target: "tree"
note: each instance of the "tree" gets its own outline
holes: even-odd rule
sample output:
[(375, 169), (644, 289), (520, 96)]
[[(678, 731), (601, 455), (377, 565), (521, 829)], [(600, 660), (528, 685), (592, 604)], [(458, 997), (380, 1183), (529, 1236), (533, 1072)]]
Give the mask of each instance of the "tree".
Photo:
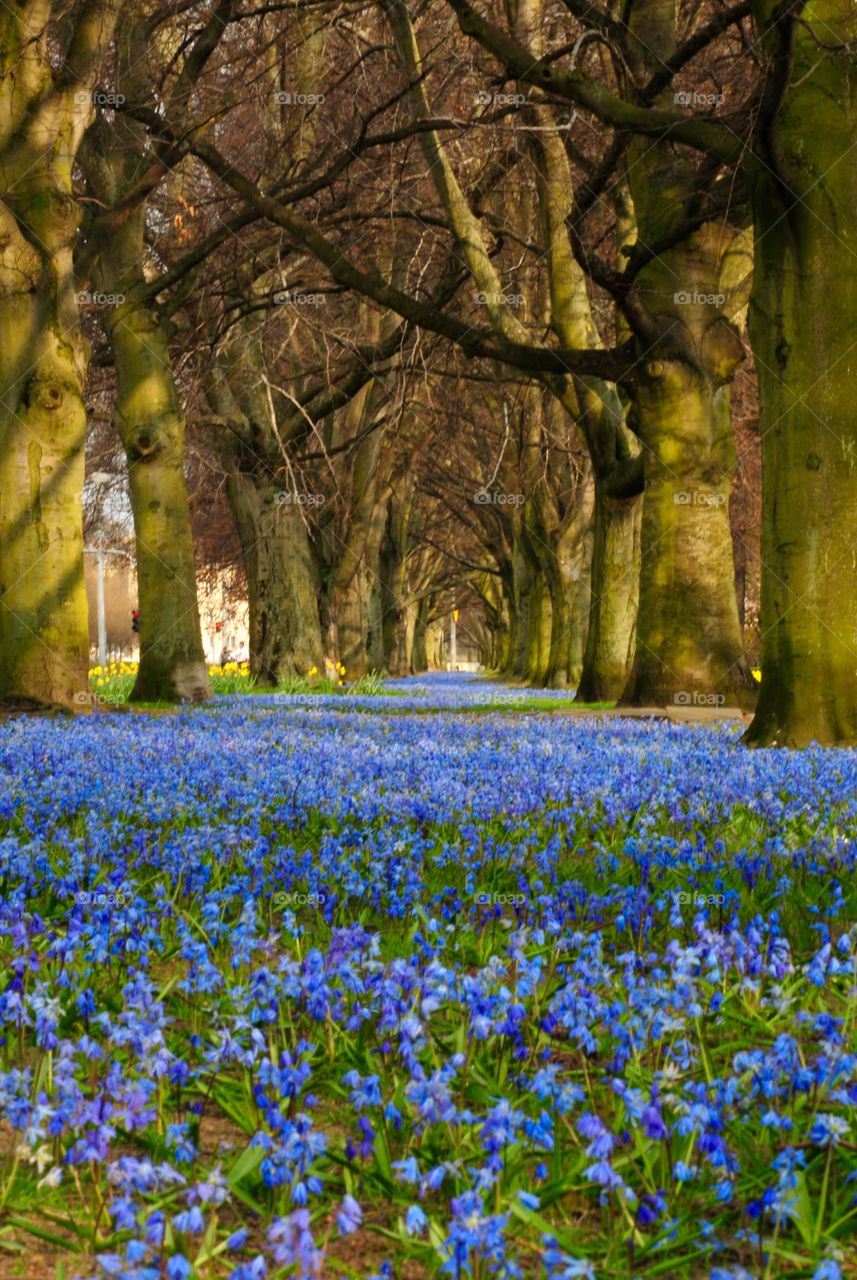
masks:
[(0, 77), (2, 84), (0, 123), (0, 334), (0, 696), (80, 709), (88, 707), (88, 630), (83, 568), (82, 505), (86, 420), (82, 397), (88, 352), (80, 328), (72, 254), (80, 215), (72, 178), (77, 151), (93, 113), (96, 79), (120, 10), (116, 0), (91, 0), (71, 5), (31, 0), (0, 9)]
[[(109, 340), (117, 381), (114, 421), (126, 454), (135, 533), (139, 608), (141, 621), (139, 670), (130, 699), (145, 701), (201, 701), (211, 696), (202, 645), (193, 541), (184, 472), (186, 417), (172, 367), (169, 317), (158, 307), (145, 272), (147, 230), (153, 213), (150, 198), (176, 158), (162, 153), (153, 161), (151, 139), (145, 126), (130, 116), (117, 118), (113, 111), (100, 113), (87, 134), (82, 151), (88, 191), (101, 210), (90, 226), (79, 270), (90, 273), (96, 290), (110, 302), (100, 313)], [(123, 26), (115, 42), (116, 83), (122, 100), (146, 104), (155, 98), (147, 69), (151, 41), (165, 40), (164, 14), (138, 9)], [(158, 95), (170, 103), (181, 119), (188, 119), (193, 87), (217, 46), (234, 7), (230, 0), (223, 0), (188, 47), (178, 77)]]
[(857, 372), (854, 348), (855, 308), (854, 270), (857, 241), (857, 167), (854, 162), (857, 108), (853, 87), (857, 10), (850, 0), (781, 4), (768, 0), (752, 6), (769, 61), (767, 84), (747, 168), (755, 217), (756, 265), (750, 311), (750, 331), (759, 371), (764, 495), (762, 546), (762, 687), (757, 713), (746, 738), (753, 745), (803, 746), (810, 742), (857, 744), (857, 569), (850, 526), (857, 503), (857, 424), (853, 410)]

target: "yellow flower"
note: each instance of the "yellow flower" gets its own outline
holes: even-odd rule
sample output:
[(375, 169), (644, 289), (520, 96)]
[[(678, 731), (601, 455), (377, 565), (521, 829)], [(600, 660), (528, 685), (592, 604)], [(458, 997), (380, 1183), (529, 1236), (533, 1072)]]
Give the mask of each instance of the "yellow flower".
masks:
[(309, 676), (312, 677), (316, 675), (317, 675), (317, 667), (313, 666), (310, 670), (309, 672)]

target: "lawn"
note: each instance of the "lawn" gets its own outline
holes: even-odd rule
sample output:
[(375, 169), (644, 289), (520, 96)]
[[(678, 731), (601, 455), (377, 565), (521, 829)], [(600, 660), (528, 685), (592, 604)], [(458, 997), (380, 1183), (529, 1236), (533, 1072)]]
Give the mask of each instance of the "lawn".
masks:
[(747, 752), (735, 726), (540, 714), (529, 693), (451, 678), (394, 687), (385, 695), (233, 695), (167, 716), (105, 712), (77, 719), (16, 717), (0, 724), (0, 1276), (242, 1280), (276, 1277), (662, 1277), (836, 1277), (857, 1275), (857, 1050), (855, 1020), (857, 756), (851, 751)]

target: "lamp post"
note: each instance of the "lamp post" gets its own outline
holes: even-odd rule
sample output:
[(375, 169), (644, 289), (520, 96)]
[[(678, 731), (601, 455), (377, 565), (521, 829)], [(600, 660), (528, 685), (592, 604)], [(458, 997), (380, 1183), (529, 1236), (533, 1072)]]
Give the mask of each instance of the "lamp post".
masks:
[(97, 603), (99, 664), (103, 670), (107, 664), (107, 644), (104, 575), (104, 555), (103, 548), (99, 546), (96, 550), (97, 564)]

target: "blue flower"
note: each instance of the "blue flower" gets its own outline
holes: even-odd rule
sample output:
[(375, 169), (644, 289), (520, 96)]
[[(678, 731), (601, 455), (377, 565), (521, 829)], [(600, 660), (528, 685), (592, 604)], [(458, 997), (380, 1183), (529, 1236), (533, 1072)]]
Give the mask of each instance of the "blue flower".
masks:
[(173, 1216), (172, 1221), (175, 1228), (179, 1233), (199, 1234), (205, 1230), (205, 1221), (202, 1213), (198, 1206), (194, 1206)]
[(428, 1226), (428, 1220), (421, 1207), (417, 1204), (413, 1204), (408, 1209), (406, 1213), (405, 1220), (406, 1231), (409, 1236), (422, 1235)]
[(343, 1199), (341, 1208), (337, 1216), (337, 1222), (339, 1230), (342, 1235), (350, 1234), (358, 1229), (363, 1219), (363, 1212), (358, 1202), (350, 1195), (346, 1194)]
[(186, 1280), (193, 1273), (193, 1267), (184, 1256), (177, 1254), (171, 1257), (167, 1263), (166, 1269), (169, 1280)]

